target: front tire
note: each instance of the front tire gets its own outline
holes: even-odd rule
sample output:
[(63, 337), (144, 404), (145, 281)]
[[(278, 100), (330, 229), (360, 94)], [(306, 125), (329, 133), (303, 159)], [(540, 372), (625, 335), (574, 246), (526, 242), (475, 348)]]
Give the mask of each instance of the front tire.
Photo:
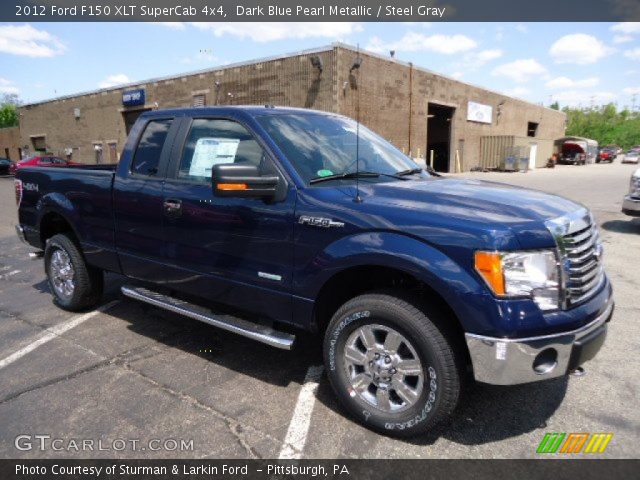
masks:
[(87, 265), (80, 251), (71, 238), (64, 234), (57, 234), (50, 238), (46, 244), (44, 258), (48, 282), (56, 304), (65, 310), (77, 311), (95, 306), (101, 298), (103, 290), (103, 271)]
[(424, 433), (440, 422), (448, 418), (457, 405), (461, 384), (461, 370), (458, 366), (453, 347), (433, 321), (446, 319), (435, 310), (417, 308), (414, 303), (387, 293), (375, 293), (358, 296), (347, 302), (335, 313), (325, 333), (324, 346), (324, 359), (330, 382), (339, 400), (358, 421), (368, 428), (391, 436), (408, 437)]

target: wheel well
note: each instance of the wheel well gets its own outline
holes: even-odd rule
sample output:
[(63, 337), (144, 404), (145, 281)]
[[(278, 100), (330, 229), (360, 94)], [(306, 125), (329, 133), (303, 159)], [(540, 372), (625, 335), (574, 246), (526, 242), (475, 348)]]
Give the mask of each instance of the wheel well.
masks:
[(414, 301), (417, 307), (422, 308), (436, 309), (440, 314), (430, 318), (450, 341), (455, 349), (463, 353), (464, 360), (468, 366), (472, 363), (466, 346), (463, 328), (456, 314), (442, 296), (426, 283), (403, 271), (392, 268), (379, 266), (359, 266), (347, 269), (335, 275), (324, 284), (319, 293), (315, 305), (315, 320), (318, 331), (323, 333), (332, 317), (339, 307), (355, 296), (378, 290), (385, 290), (396, 291), (401, 296), (410, 301)]
[(323, 331), (333, 315), (342, 304), (354, 297), (372, 291), (384, 289), (391, 289), (404, 292), (412, 297), (437, 308), (453, 320), (460, 332), (464, 332), (456, 315), (441, 295), (428, 285), (410, 274), (393, 268), (378, 266), (359, 266), (347, 269), (331, 277), (322, 287), (317, 297), (315, 311), (315, 320), (319, 330)]
[(40, 223), (40, 237), (43, 248), (44, 247), (48, 239), (57, 234), (62, 233), (70, 234), (72, 240), (76, 241), (76, 236), (70, 224), (64, 217), (56, 213), (52, 212), (46, 214), (42, 219)]

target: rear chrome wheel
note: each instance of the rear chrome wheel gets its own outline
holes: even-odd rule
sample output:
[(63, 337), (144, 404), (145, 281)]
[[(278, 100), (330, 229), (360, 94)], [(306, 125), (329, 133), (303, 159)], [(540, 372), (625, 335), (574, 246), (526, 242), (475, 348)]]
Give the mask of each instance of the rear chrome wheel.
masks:
[(53, 287), (57, 294), (66, 297), (70, 297), (73, 295), (75, 288), (75, 281), (74, 283), (75, 272), (69, 256), (66, 251), (59, 249), (55, 249), (51, 256), (51, 278)]
[(62, 308), (72, 311), (77, 311), (93, 306), (100, 300), (103, 289), (103, 271), (87, 265), (80, 250), (74, 241), (66, 234), (57, 234), (46, 241), (44, 257), (45, 267), (51, 291), (54, 297), (55, 303)]

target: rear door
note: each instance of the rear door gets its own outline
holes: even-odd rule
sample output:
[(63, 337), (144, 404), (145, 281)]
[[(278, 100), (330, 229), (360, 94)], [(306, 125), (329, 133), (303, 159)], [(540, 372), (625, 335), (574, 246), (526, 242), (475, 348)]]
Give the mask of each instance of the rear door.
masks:
[[(241, 123), (231, 118), (196, 118), (191, 120), (186, 120), (172, 155), (172, 164), (164, 186), (164, 229), (168, 284), (173, 288), (201, 296), (213, 301), (282, 321), (291, 321), (290, 298), (293, 255), (292, 241), (295, 198), (295, 190), (278, 168), (260, 139)], [(211, 166), (215, 163), (244, 163), (258, 166), (262, 174), (277, 174), (280, 178), (280, 199), (274, 202), (256, 198), (220, 198), (213, 195), (211, 184)]]
[(148, 121), (137, 124), (131, 134), (137, 138), (136, 148), (128, 154), (133, 156), (130, 163), (128, 158), (121, 159), (131, 165), (128, 172), (119, 171), (116, 175), (113, 189), (116, 232), (116, 245), (124, 274), (133, 278), (154, 282), (162, 281), (165, 270), (163, 263), (163, 184), (166, 174), (173, 139), (179, 126), (179, 120), (172, 117), (160, 118), (151, 117)]

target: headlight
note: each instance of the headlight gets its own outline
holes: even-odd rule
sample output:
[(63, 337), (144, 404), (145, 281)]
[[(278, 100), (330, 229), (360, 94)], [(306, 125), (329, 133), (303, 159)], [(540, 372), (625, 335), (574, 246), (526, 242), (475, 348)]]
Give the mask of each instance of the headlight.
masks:
[(478, 251), (475, 255), (475, 268), (496, 295), (504, 297), (528, 297), (534, 300), (542, 310), (550, 310), (559, 308), (560, 292), (560, 283), (558, 262), (554, 251), (511, 252), (490, 252)]
[(630, 182), (629, 195), (632, 197), (640, 197), (640, 177), (636, 177), (636, 175), (632, 176)]

